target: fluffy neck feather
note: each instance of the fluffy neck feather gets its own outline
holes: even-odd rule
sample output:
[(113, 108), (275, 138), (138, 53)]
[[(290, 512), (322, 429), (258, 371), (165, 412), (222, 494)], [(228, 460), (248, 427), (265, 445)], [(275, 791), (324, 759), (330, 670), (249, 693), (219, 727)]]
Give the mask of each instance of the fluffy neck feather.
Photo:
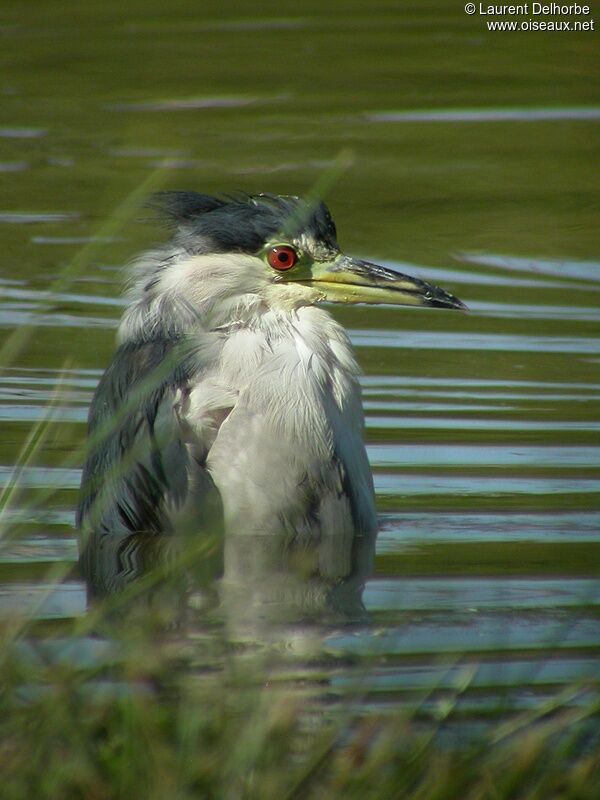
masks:
[(276, 275), (270, 275), (259, 258), (245, 254), (191, 255), (181, 253), (165, 255), (161, 250), (144, 255), (133, 267), (133, 278), (127, 293), (130, 303), (123, 316), (119, 329), (118, 341), (144, 341), (158, 337), (170, 338), (232, 326), (255, 326), (266, 312), (271, 311), (288, 314), (301, 307), (319, 302), (322, 298), (321, 293), (308, 286), (286, 282), (277, 282)]

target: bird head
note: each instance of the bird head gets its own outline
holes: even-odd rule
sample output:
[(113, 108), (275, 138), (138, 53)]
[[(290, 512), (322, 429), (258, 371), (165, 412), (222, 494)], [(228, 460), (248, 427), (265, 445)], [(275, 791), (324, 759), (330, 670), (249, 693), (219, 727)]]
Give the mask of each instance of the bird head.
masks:
[[(464, 304), (451, 294), (427, 282), (343, 253), (338, 245), (335, 224), (324, 202), (310, 202), (297, 197), (265, 194), (218, 198), (193, 192), (163, 192), (156, 195), (152, 204), (177, 228), (172, 242), (164, 248), (144, 255), (137, 263), (130, 293), (133, 304), (125, 327), (137, 321), (136, 327), (151, 331), (153, 322), (171, 316), (172, 333), (180, 333), (199, 316), (215, 326), (239, 317), (243, 310), (255, 311), (258, 305), (291, 308), (327, 301), (346, 304), (373, 303), (453, 309), (465, 309)], [(164, 313), (170, 302), (178, 307), (175, 314)]]

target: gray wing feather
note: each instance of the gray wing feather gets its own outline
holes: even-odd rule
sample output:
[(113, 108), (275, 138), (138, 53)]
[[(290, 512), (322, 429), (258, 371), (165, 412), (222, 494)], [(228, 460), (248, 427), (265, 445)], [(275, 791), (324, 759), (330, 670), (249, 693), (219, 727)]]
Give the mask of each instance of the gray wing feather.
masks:
[[(197, 446), (191, 456), (176, 410), (178, 400), (186, 389), (193, 366), (197, 369), (197, 362), (184, 351), (185, 343), (166, 339), (159, 339), (140, 343), (127, 343), (120, 346), (99, 384), (90, 409), (89, 420), (90, 447), (84, 467), (76, 522), (82, 533), (81, 566), (93, 592), (104, 593), (123, 581), (140, 566), (149, 540), (172, 529), (174, 515), (189, 500), (191, 472), (204, 470), (202, 462), (206, 454)], [(212, 483), (207, 473), (203, 480)]]

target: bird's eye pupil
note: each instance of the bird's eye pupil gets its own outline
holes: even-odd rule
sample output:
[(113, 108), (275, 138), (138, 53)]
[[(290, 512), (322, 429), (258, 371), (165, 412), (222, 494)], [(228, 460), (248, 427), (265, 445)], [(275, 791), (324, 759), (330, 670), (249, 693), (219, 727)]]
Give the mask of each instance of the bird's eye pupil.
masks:
[(287, 270), (294, 266), (298, 259), (297, 253), (295, 249), (289, 246), (282, 245), (271, 248), (267, 255), (267, 260), (271, 267), (278, 270)]

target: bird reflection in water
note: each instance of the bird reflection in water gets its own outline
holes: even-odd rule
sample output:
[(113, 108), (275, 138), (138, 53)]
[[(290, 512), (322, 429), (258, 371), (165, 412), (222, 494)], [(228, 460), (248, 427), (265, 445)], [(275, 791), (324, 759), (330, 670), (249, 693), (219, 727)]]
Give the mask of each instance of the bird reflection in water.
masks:
[[(191, 192), (161, 193), (154, 202), (176, 230), (170, 243), (143, 255), (133, 264), (127, 295), (129, 303), (120, 324), (117, 350), (95, 393), (89, 416), (90, 447), (84, 468), (77, 520), (81, 533), (81, 566), (93, 598), (123, 589), (158, 560), (183, 591), (192, 583), (208, 585), (216, 578), (225, 612), (241, 619), (331, 613), (355, 620), (363, 614), (362, 591), (372, 568), (377, 530), (373, 482), (365, 449), (358, 367), (346, 333), (322, 303), (379, 303), (452, 309), (465, 308), (458, 299), (431, 284), (341, 253), (328, 207), (289, 196), (260, 195), (219, 198)], [(198, 557), (185, 557), (189, 545)]]

